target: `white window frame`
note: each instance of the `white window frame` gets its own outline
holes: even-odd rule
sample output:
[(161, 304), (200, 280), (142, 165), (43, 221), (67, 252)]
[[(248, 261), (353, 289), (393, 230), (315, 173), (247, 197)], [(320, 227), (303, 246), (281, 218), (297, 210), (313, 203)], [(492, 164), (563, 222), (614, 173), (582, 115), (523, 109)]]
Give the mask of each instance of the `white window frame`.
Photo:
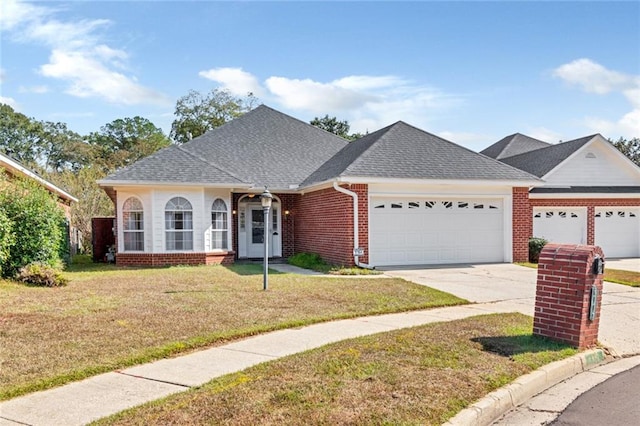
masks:
[(131, 251), (144, 252), (144, 208), (142, 202), (136, 197), (129, 197), (124, 201), (122, 209), (123, 241), (124, 251)]
[[(211, 250), (220, 250), (225, 251), (229, 249), (228, 236), (229, 227), (228, 220), (228, 211), (227, 204), (222, 198), (217, 198), (212, 202), (211, 215)], [(221, 243), (221, 245), (217, 247), (217, 243)]]
[(191, 204), (185, 197), (177, 196), (169, 200), (165, 206), (165, 247), (166, 251), (193, 251), (194, 242), (193, 231), (193, 209)]

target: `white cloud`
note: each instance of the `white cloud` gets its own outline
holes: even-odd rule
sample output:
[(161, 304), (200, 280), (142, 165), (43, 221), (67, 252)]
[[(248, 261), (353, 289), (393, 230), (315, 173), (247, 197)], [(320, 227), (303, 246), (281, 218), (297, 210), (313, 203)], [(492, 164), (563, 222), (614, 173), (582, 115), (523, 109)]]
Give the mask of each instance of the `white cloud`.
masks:
[(0, 96), (0, 103), (9, 105), (10, 106), (15, 110), (19, 109), (18, 108), (18, 105), (14, 98), (8, 97)]
[(333, 82), (329, 83), (323, 83), (314, 81), (310, 79), (290, 79), (282, 77), (270, 77), (265, 82), (266, 86), (270, 93), (276, 97), (279, 103), (290, 109), (300, 109), (312, 112), (318, 114), (328, 113), (334, 111), (339, 111), (361, 107), (367, 103), (376, 100), (376, 96), (370, 93), (343, 88)]
[(613, 120), (596, 117), (587, 117), (584, 121), (585, 125), (596, 132), (602, 133), (606, 136), (616, 138), (622, 136), (628, 138), (640, 136), (640, 75), (631, 75), (611, 70), (589, 59), (582, 58), (558, 67), (553, 71), (553, 75), (570, 84), (576, 85), (586, 92), (601, 95), (618, 92), (623, 95), (631, 105), (632, 110), (617, 120)]
[(50, 62), (40, 66), (39, 71), (46, 77), (67, 81), (69, 85), (65, 93), (80, 97), (97, 97), (116, 104), (155, 104), (168, 105), (169, 101), (166, 96), (139, 83), (135, 76), (125, 74), (127, 60), (129, 55), (124, 51), (102, 43), (99, 31), (109, 26), (112, 22), (104, 19), (63, 21), (56, 18), (58, 11), (52, 8), (13, 0), (3, 0), (0, 18), (0, 27), (4, 33), (8, 33), (13, 41), (24, 43), (33, 43), (51, 48)]
[(165, 96), (158, 92), (140, 85), (132, 79), (110, 69), (98, 59), (79, 52), (69, 52), (61, 50), (54, 50), (51, 55), (49, 63), (40, 67), (41, 74), (45, 76), (69, 81), (70, 85), (66, 93), (82, 98), (94, 96), (100, 97), (112, 103), (133, 104), (147, 103), (164, 104), (168, 101)]
[(219, 83), (231, 93), (237, 96), (245, 96), (249, 93), (252, 93), (259, 98), (264, 96), (264, 91), (256, 77), (249, 73), (242, 70), (242, 68), (221, 67), (199, 72), (200, 76)]

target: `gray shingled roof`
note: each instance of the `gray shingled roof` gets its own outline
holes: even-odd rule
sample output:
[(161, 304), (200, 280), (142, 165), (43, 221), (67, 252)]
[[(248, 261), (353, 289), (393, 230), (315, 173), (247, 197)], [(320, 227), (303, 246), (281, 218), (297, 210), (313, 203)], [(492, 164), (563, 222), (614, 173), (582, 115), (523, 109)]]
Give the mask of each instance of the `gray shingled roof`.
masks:
[(145, 182), (156, 183), (160, 182), (173, 183), (185, 183), (218, 184), (224, 185), (248, 183), (210, 163), (186, 151), (181, 146), (172, 145), (115, 172), (103, 179), (101, 183), (130, 181), (135, 182)]
[(516, 132), (515, 134), (509, 135), (480, 152), (482, 154), (495, 159), (499, 160), (550, 146), (550, 144)]
[(339, 177), (371, 177), (417, 179), (447, 179), (516, 180), (531, 181), (536, 179), (529, 174), (482, 155), (400, 121), (378, 131), (352, 142), (335, 155), (304, 181), (303, 186), (330, 180)]
[(180, 146), (171, 146), (137, 162), (105, 178), (102, 182), (116, 181), (159, 182), (227, 184), (251, 184), (262, 187), (266, 186), (272, 189), (288, 189), (299, 184), (317, 168), (348, 143), (345, 139), (262, 105), (248, 113), (200, 136)]
[(265, 186), (274, 189), (286, 189), (293, 185), (297, 186), (333, 155), (349, 143), (346, 140), (326, 131), (262, 105), (246, 114), (183, 145), (184, 149), (205, 158), (210, 159), (239, 175), (245, 182), (250, 182), (260, 187)]
[(541, 178), (552, 170), (571, 155), (587, 143), (593, 139), (596, 135), (592, 135), (581, 138), (553, 145), (511, 157), (500, 159), (504, 163), (525, 171)]

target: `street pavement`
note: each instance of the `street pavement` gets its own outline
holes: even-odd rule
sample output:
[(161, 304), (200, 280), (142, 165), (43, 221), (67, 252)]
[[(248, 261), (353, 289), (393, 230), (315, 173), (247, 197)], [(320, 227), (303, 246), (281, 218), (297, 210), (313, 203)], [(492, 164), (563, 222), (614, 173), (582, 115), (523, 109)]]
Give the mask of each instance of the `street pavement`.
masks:
[[(386, 275), (402, 277), (415, 282), (455, 294), (477, 303), (469, 305), (335, 321), (265, 334), (175, 358), (163, 360), (101, 375), (46, 391), (39, 392), (0, 403), (0, 426), (31, 425), (81, 425), (128, 408), (200, 385), (225, 374), (242, 370), (256, 364), (350, 338), (435, 322), (448, 321), (486, 313), (518, 312), (533, 316), (536, 270), (509, 264), (491, 265), (465, 265), (433, 268), (393, 270), (386, 271)], [(622, 371), (640, 363), (640, 357), (629, 358), (596, 368), (610, 368), (597, 374), (591, 368), (605, 358), (601, 349), (550, 365), (518, 380), (508, 389), (487, 397), (460, 415), (462, 421), (451, 424), (488, 424), (517, 402), (522, 403), (552, 385), (575, 375), (582, 377), (595, 375), (602, 380), (616, 368)], [(605, 283), (603, 298), (600, 339), (617, 355), (640, 354), (640, 289)], [(516, 425), (506, 416), (505, 424)], [(287, 266), (285, 272), (297, 271)], [(596, 384), (592, 379), (590, 387)]]

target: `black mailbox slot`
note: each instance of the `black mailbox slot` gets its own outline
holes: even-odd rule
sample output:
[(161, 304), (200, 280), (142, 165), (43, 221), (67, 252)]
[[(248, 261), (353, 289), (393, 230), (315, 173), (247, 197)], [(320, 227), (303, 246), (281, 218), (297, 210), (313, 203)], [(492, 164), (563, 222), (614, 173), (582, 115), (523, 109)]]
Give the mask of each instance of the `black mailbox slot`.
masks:
[(604, 259), (598, 256), (596, 256), (593, 261), (592, 268), (592, 273), (595, 275), (600, 275), (604, 273)]

